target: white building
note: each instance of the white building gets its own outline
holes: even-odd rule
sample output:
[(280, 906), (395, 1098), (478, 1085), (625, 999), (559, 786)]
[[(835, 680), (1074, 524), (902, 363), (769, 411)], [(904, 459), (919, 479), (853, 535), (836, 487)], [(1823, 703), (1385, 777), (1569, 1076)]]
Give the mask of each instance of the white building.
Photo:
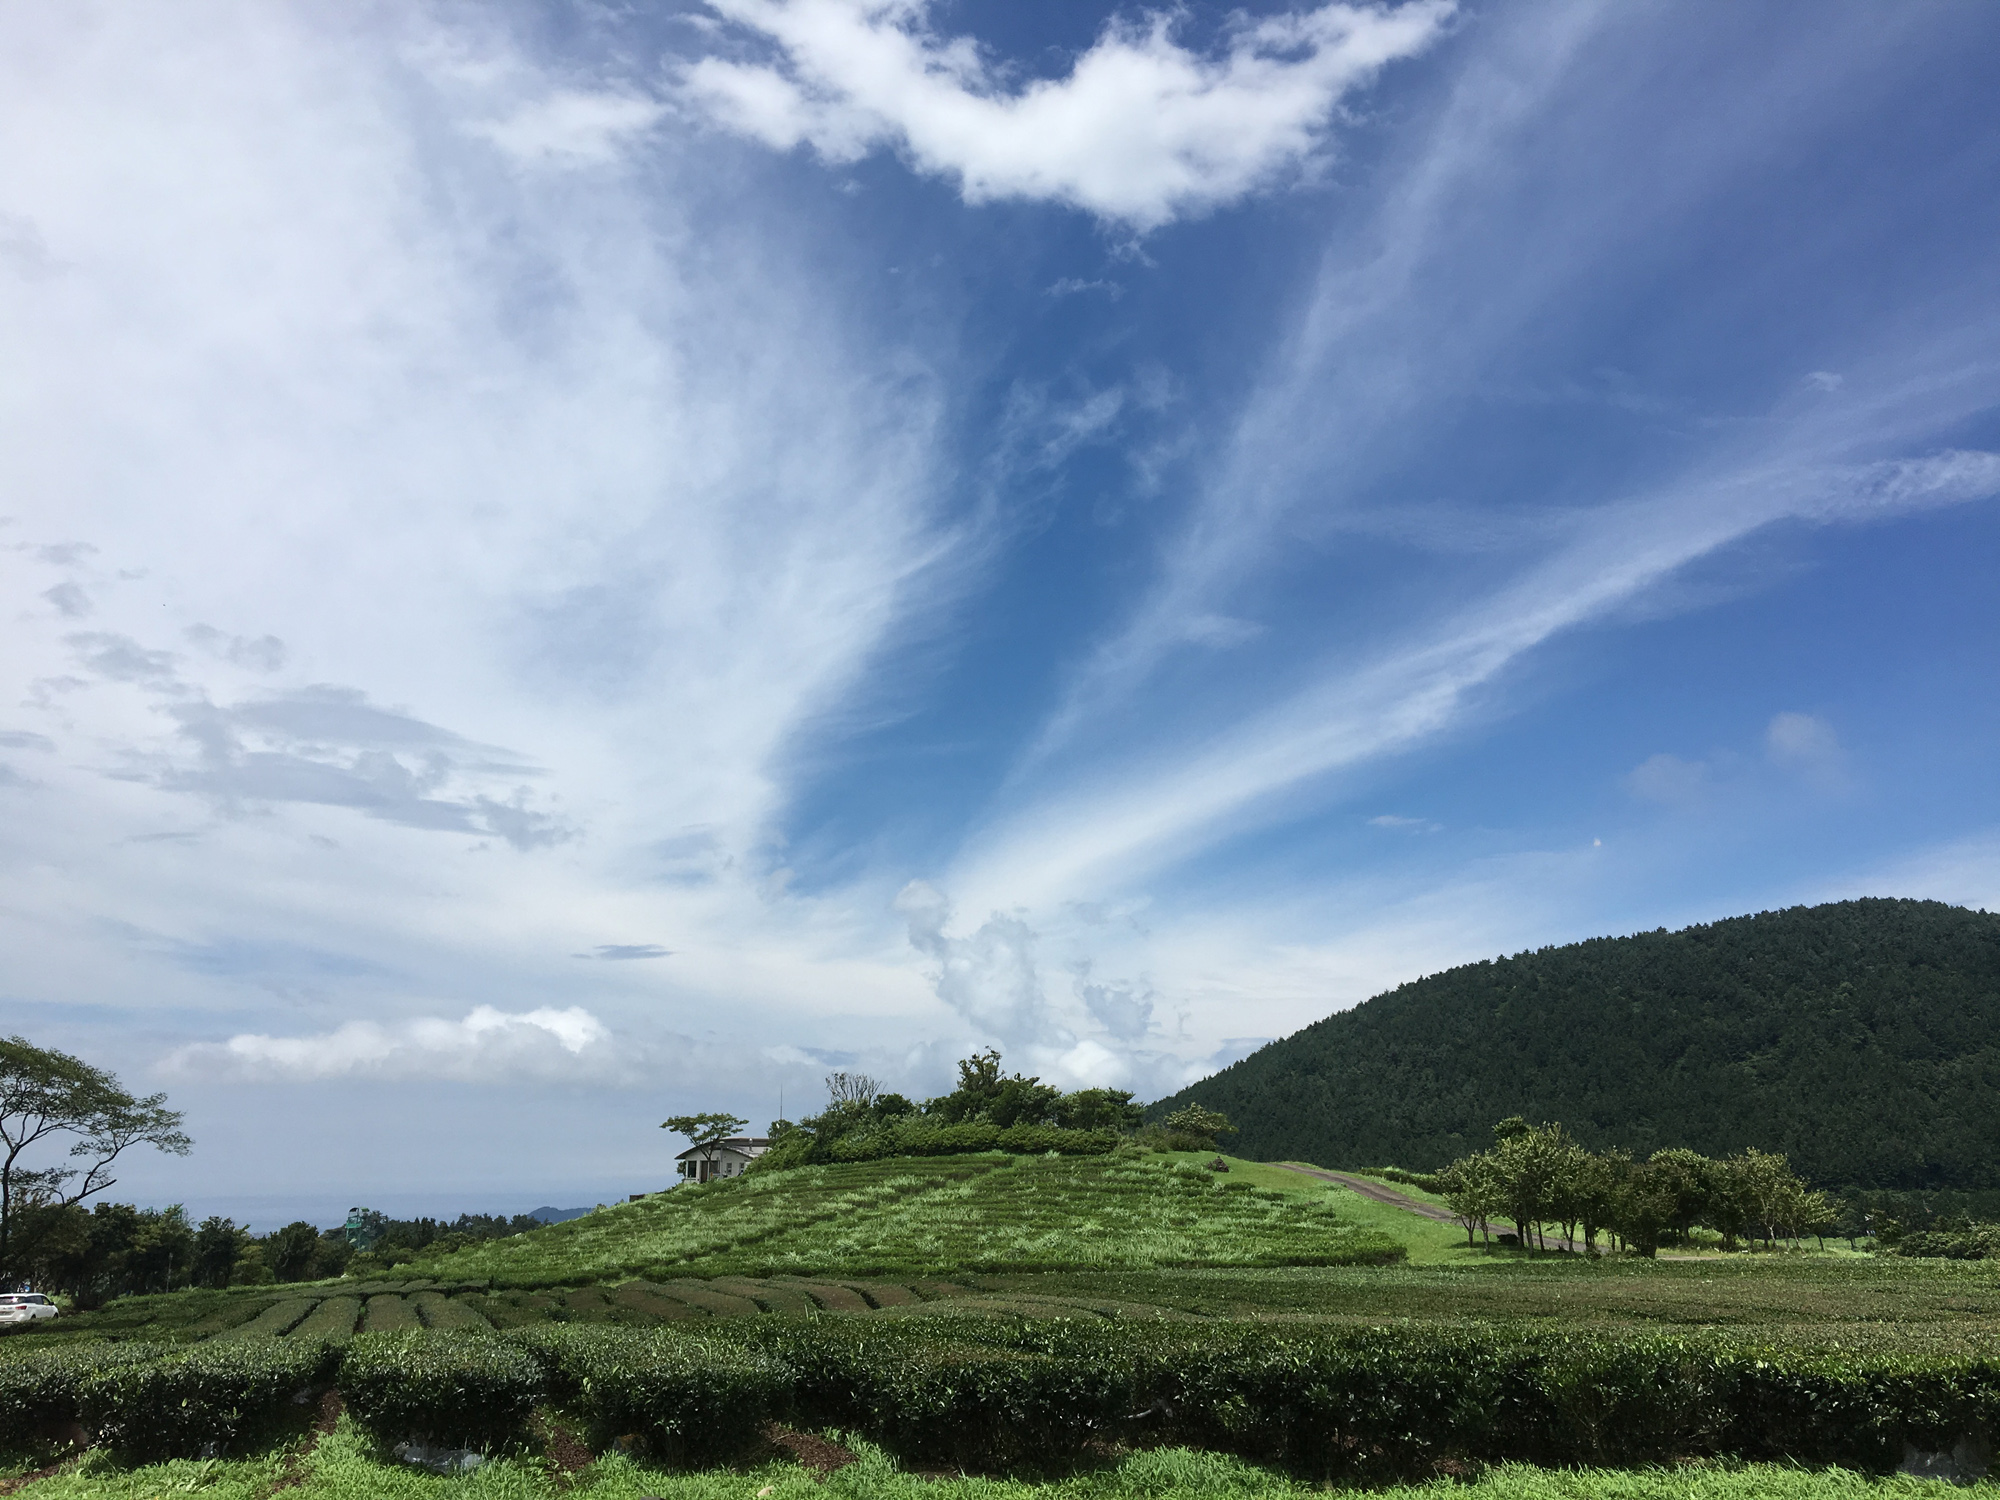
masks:
[(754, 1160), (770, 1148), (769, 1138), (734, 1137), (706, 1147), (692, 1147), (676, 1156), (678, 1177), (683, 1181), (698, 1183), (742, 1174)]

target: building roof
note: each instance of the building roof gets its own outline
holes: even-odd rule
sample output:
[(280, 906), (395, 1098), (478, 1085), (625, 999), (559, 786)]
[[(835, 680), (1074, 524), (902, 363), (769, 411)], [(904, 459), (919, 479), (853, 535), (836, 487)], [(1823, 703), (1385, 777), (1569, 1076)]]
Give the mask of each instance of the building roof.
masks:
[(704, 1159), (727, 1151), (740, 1155), (754, 1158), (768, 1149), (771, 1143), (769, 1138), (759, 1137), (733, 1137), (705, 1146), (691, 1147), (677, 1154), (674, 1160)]

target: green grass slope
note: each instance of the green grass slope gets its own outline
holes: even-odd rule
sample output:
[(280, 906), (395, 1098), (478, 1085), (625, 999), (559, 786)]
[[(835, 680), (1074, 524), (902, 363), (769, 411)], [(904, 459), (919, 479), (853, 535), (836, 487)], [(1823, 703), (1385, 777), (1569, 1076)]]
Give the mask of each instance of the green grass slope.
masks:
[(1490, 1142), (1489, 1126), (1508, 1115), (1563, 1122), (1593, 1149), (1621, 1145), (1643, 1154), (1674, 1144), (1721, 1155), (1750, 1146), (1785, 1152), (1806, 1177), (1823, 1185), (1899, 1189), (2000, 1187), (2000, 916), (1927, 901), (1864, 900), (1771, 912), (1686, 929), (1600, 939), (1474, 964), (1418, 980), (1313, 1025), (1152, 1107), (1156, 1117), (1191, 1101), (1224, 1111), (1241, 1128), (1231, 1147), (1249, 1157), (1432, 1169)]
[(573, 1286), (626, 1276), (688, 1277), (796, 1275), (919, 1276), (975, 1271), (1194, 1266), (1336, 1265), (1400, 1260), (1401, 1241), (1343, 1210), (1338, 1195), (1283, 1192), (1169, 1157), (1052, 1158), (993, 1155), (905, 1159), (804, 1168), (683, 1188), (516, 1237), (473, 1247), (408, 1268), (447, 1282), (489, 1280), (499, 1287)]

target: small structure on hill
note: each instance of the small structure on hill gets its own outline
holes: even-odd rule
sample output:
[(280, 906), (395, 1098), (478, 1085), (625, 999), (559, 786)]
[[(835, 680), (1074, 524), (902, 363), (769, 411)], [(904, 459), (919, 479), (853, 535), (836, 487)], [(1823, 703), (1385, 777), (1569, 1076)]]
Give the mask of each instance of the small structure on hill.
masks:
[(762, 1137), (732, 1137), (710, 1144), (690, 1147), (675, 1158), (677, 1175), (684, 1182), (703, 1183), (718, 1178), (740, 1176), (755, 1159), (770, 1149), (770, 1139)]

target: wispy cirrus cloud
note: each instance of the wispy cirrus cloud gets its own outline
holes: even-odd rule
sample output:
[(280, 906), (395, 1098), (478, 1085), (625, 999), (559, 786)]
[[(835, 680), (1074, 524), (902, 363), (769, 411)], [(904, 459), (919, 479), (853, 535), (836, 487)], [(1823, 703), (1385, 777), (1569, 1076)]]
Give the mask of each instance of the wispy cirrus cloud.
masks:
[(1418, 0), (1392, 7), (1331, 4), (1253, 19), (1237, 14), (1213, 54), (1182, 46), (1175, 38), (1183, 17), (1167, 11), (1114, 20), (1064, 77), (1015, 85), (970, 36), (942, 37), (929, 26), (929, 0), (707, 0), (708, 8), (740, 33), (761, 38), (777, 51), (777, 60), (748, 62), (708, 55), (685, 68), (683, 95), (720, 124), (780, 150), (807, 144), (829, 161), (848, 163), (884, 146), (900, 150), (922, 171), (955, 179), (968, 202), (1014, 199), (1060, 202), (1141, 231), (1226, 204), (1305, 166), (1326, 148), (1342, 99), (1392, 62), (1419, 53), (1436, 39), (1454, 10), (1451, 0)]

